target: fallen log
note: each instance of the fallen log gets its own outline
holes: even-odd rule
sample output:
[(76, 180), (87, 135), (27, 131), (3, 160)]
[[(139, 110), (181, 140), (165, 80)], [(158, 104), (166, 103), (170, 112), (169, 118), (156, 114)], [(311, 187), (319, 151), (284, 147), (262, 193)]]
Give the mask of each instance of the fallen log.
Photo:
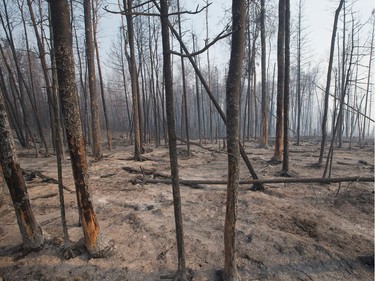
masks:
[(208, 151), (213, 152), (224, 154), (228, 154), (227, 153), (226, 151), (222, 151), (212, 148), (208, 147), (204, 147), (204, 146), (198, 143), (190, 141), (188, 142), (185, 140), (181, 138), (177, 137), (176, 138), (176, 139), (186, 144), (194, 145), (199, 147), (203, 149)]
[(31, 200), (41, 199), (45, 199), (53, 197), (58, 195), (58, 193), (52, 193), (48, 194), (42, 195), (35, 197), (31, 198)]
[[(250, 185), (251, 184), (259, 184), (282, 183), (326, 183), (326, 184), (330, 183), (351, 182), (374, 182), (374, 177), (361, 177), (355, 176), (357, 177), (349, 177), (327, 178), (277, 178), (257, 180), (240, 180), (239, 184), (243, 185), (246, 184)], [(191, 186), (195, 186), (204, 184), (205, 185), (226, 185), (228, 181), (224, 180), (188, 180), (180, 179), (180, 184)], [(171, 179), (151, 179), (143, 178), (141, 182), (145, 184), (150, 183), (161, 183), (170, 184), (172, 183)]]
[[(26, 180), (28, 181), (31, 180), (33, 178), (38, 177), (43, 180), (41, 181), (43, 182), (51, 183), (55, 184), (58, 184), (58, 180), (55, 179), (51, 177), (47, 176), (43, 174), (39, 171), (33, 170), (24, 170), (23, 173), (27, 175), (32, 175), (27, 177), (31, 178)], [(63, 188), (67, 191), (71, 193), (74, 191), (70, 189), (70, 188), (64, 185), (63, 184)]]
[(154, 168), (148, 169), (141, 167), (139, 169), (132, 167), (124, 166), (126, 167), (122, 167), (122, 169), (130, 173), (141, 174), (144, 176), (147, 175), (153, 177), (151, 178), (157, 177), (166, 178), (170, 178), (170, 175), (165, 173), (157, 172)]

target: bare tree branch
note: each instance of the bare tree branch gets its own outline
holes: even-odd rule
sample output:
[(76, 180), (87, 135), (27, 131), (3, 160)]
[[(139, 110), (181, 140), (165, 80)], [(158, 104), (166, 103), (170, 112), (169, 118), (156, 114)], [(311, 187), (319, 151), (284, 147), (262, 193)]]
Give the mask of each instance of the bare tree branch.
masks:
[(220, 40), (225, 38), (233, 34), (236, 31), (232, 31), (228, 33), (224, 34), (229, 28), (231, 26), (227, 25), (225, 29), (220, 33), (217, 36), (217, 37), (203, 48), (200, 50), (193, 53), (185, 54), (180, 53), (175, 51), (171, 51), (171, 54), (180, 56), (181, 57), (191, 57), (196, 56), (203, 53), (213, 45)]
[[(160, 17), (160, 13), (150, 13), (145, 11), (143, 12), (138, 12), (130, 11), (128, 8), (124, 11), (115, 11), (108, 9), (108, 5), (106, 5), (103, 9), (107, 12), (113, 14), (129, 15), (136, 16), (155, 16)], [(171, 13), (168, 14), (168, 16), (173, 16), (186, 14), (191, 15), (199, 14), (200, 13), (207, 8), (213, 3), (211, 2), (201, 8), (200, 9), (198, 4), (195, 10), (196, 11), (183, 11)], [(155, 1), (154, 0), (150, 0), (135, 6), (131, 8), (133, 9), (138, 8), (150, 3), (155, 3)]]

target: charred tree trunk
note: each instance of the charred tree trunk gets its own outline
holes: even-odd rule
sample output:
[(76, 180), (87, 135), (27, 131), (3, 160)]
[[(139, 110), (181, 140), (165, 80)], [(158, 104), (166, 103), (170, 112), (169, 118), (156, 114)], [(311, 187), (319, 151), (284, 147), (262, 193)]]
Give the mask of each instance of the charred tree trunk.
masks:
[(97, 97), (96, 88), (95, 65), (95, 59), (93, 39), (91, 7), (91, 0), (83, 0), (84, 12), (85, 27), (86, 53), (86, 57), (88, 69), (89, 87), (91, 106), (92, 140), (92, 150), (93, 156), (97, 161), (103, 157), (102, 150), (100, 131), (99, 113)]
[[(65, 159), (64, 144), (62, 139), (63, 137), (60, 128), (61, 120), (60, 115), (58, 95), (57, 75), (55, 55), (55, 51), (53, 47), (53, 35), (52, 24), (50, 28), (51, 55), (52, 77), (52, 96), (51, 98), (53, 110), (53, 116), (55, 128), (55, 136), (56, 158), (58, 178), (59, 200), (60, 206), (60, 210), (63, 232), (64, 238), (64, 242), (65, 254), (68, 254), (67, 257), (72, 257), (71, 251), (69, 253), (70, 246), (70, 242), (67, 223), (66, 220), (65, 204), (64, 191), (63, 177), (62, 164), (62, 160)], [(51, 25), (51, 11), (49, 6), (48, 13), (49, 11), (49, 22)]]
[(168, 135), (172, 184), (174, 209), (176, 233), (178, 257), (178, 269), (176, 274), (172, 280), (177, 280), (186, 281), (185, 252), (184, 248), (183, 231), (181, 204), (179, 180), (179, 175), (177, 153), (175, 122), (174, 116), (173, 81), (170, 49), (168, 19), (168, 0), (161, 0), (160, 3), (162, 35), (163, 51), (163, 67), (165, 88), (168, 131)]
[[(371, 78), (374, 76), (370, 73), (374, 73), (372, 71), (372, 64), (374, 45), (375, 25), (375, 15), (374, 17), (372, 27), (370, 46), (370, 52), (369, 56), (368, 69), (367, 82), (365, 99), (364, 114), (366, 117), (367, 113), (369, 100), (369, 96), (371, 87)], [(362, 135), (362, 136), (363, 141), (366, 135), (366, 124), (367, 118), (364, 118), (363, 124)]]
[(97, 32), (98, 18), (96, 6), (93, 0), (92, 4), (93, 20), (93, 40), (95, 49), (97, 66), (98, 70), (101, 97), (105, 122), (107, 141), (109, 151), (110, 150), (112, 150), (112, 140), (110, 131), (109, 126), (109, 119), (107, 110), (107, 106), (104, 91), (104, 84), (101, 65), (100, 57), (99, 53), (99, 49), (97, 41)]
[[(132, 104), (133, 114), (134, 139), (135, 148), (134, 151), (134, 158), (136, 161), (140, 161), (142, 157), (142, 145), (140, 117), (140, 110), (138, 88), (139, 87), (136, 62), (135, 53), (134, 32), (133, 17), (131, 14), (127, 14), (126, 17), (127, 21), (128, 37), (130, 51), (130, 55), (128, 58), (129, 67), (131, 79)], [(132, 0), (124, 0), (124, 6), (127, 11), (131, 13), (132, 5)]]
[(27, 251), (41, 248), (44, 243), (44, 239), (41, 227), (40, 226), (35, 219), (31, 207), (26, 186), (15, 150), (15, 146), (8, 120), (2, 93), (0, 93), (0, 159), (4, 177), (9, 189), (16, 215), (23, 242), (23, 248)]
[(283, 138), (283, 116), (284, 84), (284, 72), (285, 70), (284, 61), (285, 31), (285, 0), (279, 0), (279, 24), (278, 28), (277, 51), (278, 74), (277, 77), (277, 105), (276, 114), (277, 112), (276, 126), (275, 147), (273, 159), (272, 160), (279, 162), (282, 160)]
[(290, 94), (289, 90), (290, 78), (290, 0), (285, 0), (285, 53), (284, 86), (284, 124), (283, 130), (284, 128), (283, 149), (283, 162), (281, 176), (290, 176), (289, 173), (289, 106), (290, 100), (289, 98)]
[(337, 9), (336, 9), (333, 27), (331, 41), (330, 54), (327, 74), (327, 78), (325, 91), (324, 108), (322, 123), (322, 138), (319, 158), (318, 163), (319, 166), (321, 166), (323, 162), (324, 150), (325, 150), (327, 135), (327, 127), (328, 107), (329, 99), (331, 82), (331, 78), (333, 61), (335, 46), (336, 34), (339, 16), (341, 10), (345, 0), (341, 0)]
[(262, 91), (261, 112), (262, 116), (261, 121), (261, 147), (268, 147), (267, 140), (267, 125), (268, 103), (268, 98), (266, 70), (266, 41), (265, 18), (265, 0), (261, 0), (260, 23), (261, 45), (261, 77)]
[(245, 45), (246, 11), (246, 0), (238, 0), (232, 2), (232, 27), (233, 31), (231, 47), (231, 53), (226, 90), (227, 118), (227, 141), (228, 163), (228, 175), (227, 194), (226, 213), (224, 233), (224, 248), (225, 260), (223, 276), (224, 281), (230, 281), (241, 280), (238, 273), (235, 259), (236, 255), (236, 240), (235, 232), (236, 216), (237, 194), (239, 183), (239, 159), (240, 155), (239, 138), (239, 101), (241, 81), (241, 76)]
[[(185, 124), (185, 129), (187, 145), (187, 149), (188, 157), (190, 157), (190, 153), (189, 134), (189, 120), (188, 115), (187, 94), (187, 90), (185, 72), (185, 66), (184, 59), (185, 58), (181, 57), (181, 65), (182, 77), (183, 97), (183, 121)], [(181, 24), (180, 13), (178, 17), (179, 27), (179, 34), (182, 38)], [(179, 11), (180, 9), (179, 0), (177, 1), (178, 9)], [(180, 52), (183, 53), (183, 49), (180, 45)]]
[(301, 124), (301, 71), (301, 45), (302, 37), (301, 39), (302, 28), (301, 24), (302, 18), (302, 4), (301, 0), (299, 0), (298, 5), (298, 18), (297, 39), (297, 82), (296, 80), (297, 86), (297, 117), (297, 135), (296, 146), (300, 146)]
[[(197, 111), (197, 116), (198, 130), (199, 144), (202, 145), (202, 139), (201, 112), (200, 92), (200, 91), (198, 75), (195, 73), (195, 85), (196, 93)], [(197, 48), (196, 47), (195, 36), (193, 33), (192, 37), (193, 43), (193, 47), (194, 53)], [(196, 58), (194, 58), (195, 64), (196, 62)]]
[(100, 233), (100, 229), (93, 206), (89, 185), (88, 167), (78, 104), (78, 98), (75, 79), (74, 61), (70, 20), (69, 7), (67, 0), (50, 0), (51, 15), (51, 19), (53, 30), (53, 41), (54, 45), (59, 89), (59, 94), (61, 99), (63, 115), (65, 120), (67, 138), (77, 196), (78, 205), (84, 236), (85, 245), (91, 257), (101, 257), (106, 255), (110, 252), (110, 247), (104, 243)]

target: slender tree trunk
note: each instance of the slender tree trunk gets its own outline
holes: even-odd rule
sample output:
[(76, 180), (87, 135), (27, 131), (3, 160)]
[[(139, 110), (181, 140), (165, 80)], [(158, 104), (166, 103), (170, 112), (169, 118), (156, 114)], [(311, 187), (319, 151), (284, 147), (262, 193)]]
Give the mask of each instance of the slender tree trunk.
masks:
[(103, 157), (100, 133), (100, 128), (99, 113), (97, 97), (96, 88), (95, 64), (95, 60), (92, 25), (91, 4), (91, 0), (83, 0), (84, 12), (85, 27), (86, 53), (86, 57), (88, 69), (89, 86), (91, 106), (92, 140), (92, 150), (93, 156), (97, 161)]
[[(226, 115), (225, 114), (216, 100), (211, 91), (206, 81), (200, 71), (192, 56), (188, 56), (188, 58), (196, 73), (205, 89), (207, 94), (217, 110), (225, 125), (227, 125)], [(246, 153), (246, 152), (241, 143), (239, 144), (240, 148), (240, 152), (243, 159), (249, 171), (254, 179), (258, 179), (258, 177)], [(168, 25), (173, 34), (178, 41), (181, 45), (185, 53), (185, 54), (189, 55), (190, 54), (184, 43), (181, 39), (178, 33), (174, 28), (170, 22), (168, 20)], [(257, 188), (262, 188), (259, 186), (257, 186)], [(160, 9), (158, 6), (156, 8)]]
[(83, 230), (85, 245), (91, 257), (102, 257), (108, 255), (111, 249), (104, 241), (101, 235), (99, 226), (94, 209), (89, 188), (89, 179), (87, 159), (79, 112), (77, 88), (76, 89), (74, 62), (69, 7), (67, 0), (50, 0), (51, 15), (51, 19), (53, 31), (53, 40), (55, 52), (57, 72), (59, 88), (59, 94), (61, 99), (63, 115), (65, 120), (66, 132), (77, 196), (79, 212)]
[(101, 96), (102, 103), (105, 122), (106, 132), (108, 147), (109, 150), (112, 150), (112, 140), (110, 131), (109, 126), (109, 121), (105, 96), (104, 88), (104, 84), (101, 65), (100, 57), (97, 39), (97, 33), (98, 17), (97, 13), (94, 2), (98, 0), (93, 0), (92, 4), (93, 20), (93, 41), (95, 49), (97, 66), (98, 70), (99, 79)]
[(336, 122), (332, 134), (332, 138), (328, 153), (327, 159), (323, 175), (323, 178), (330, 177), (331, 175), (331, 170), (333, 162), (334, 142), (337, 135), (340, 129), (339, 127), (342, 125), (343, 112), (345, 104), (345, 98), (348, 91), (349, 84), (351, 80), (352, 72), (352, 64), (355, 45), (354, 47), (354, 27), (353, 29), (352, 36), (351, 49), (348, 66), (346, 73), (343, 80), (343, 83), (340, 90), (339, 109)]
[[(140, 111), (138, 89), (138, 83), (137, 68), (135, 56), (134, 32), (134, 28), (132, 15), (129, 14), (125, 16), (127, 20), (128, 38), (130, 51), (130, 55), (128, 63), (129, 63), (129, 67), (131, 79), (132, 102), (133, 116), (134, 138), (134, 143), (135, 147), (134, 152), (134, 158), (136, 161), (140, 161), (142, 157), (141, 156), (142, 152), (141, 135), (141, 127), (139, 115), (140, 115)], [(128, 12), (131, 12), (132, 6), (132, 0), (124, 0), (124, 6)]]
[(284, 74), (285, 68), (284, 61), (285, 61), (284, 57), (285, 53), (284, 49), (285, 43), (285, 0), (279, 0), (279, 24), (278, 28), (277, 51), (277, 62), (278, 66), (277, 85), (277, 103), (276, 116), (277, 114), (276, 125), (275, 148), (274, 153), (273, 160), (278, 162), (282, 160), (283, 146), (283, 116), (284, 112), (283, 111), (284, 107), (283, 103), (284, 99), (284, 80), (285, 82)]
[(239, 140), (239, 102), (241, 79), (242, 66), (243, 62), (245, 45), (246, 13), (246, 0), (232, 1), (232, 27), (233, 31), (231, 47), (231, 53), (226, 90), (227, 118), (227, 141), (228, 163), (228, 174), (227, 195), (226, 212), (224, 232), (224, 249), (225, 259), (223, 277), (223, 281), (232, 281), (241, 280), (237, 270), (236, 261), (236, 237), (235, 233), (236, 217), (237, 193), (239, 182), (239, 157), (240, 153)]
[(270, 101), (271, 105), (270, 111), (269, 126), (269, 130), (268, 135), (270, 136), (272, 133), (273, 122), (274, 116), (274, 97), (275, 79), (275, 75), (276, 63), (274, 63), (272, 78), (272, 82), (271, 97)]
[[(374, 16), (372, 25), (372, 29), (370, 45), (370, 51), (368, 67), (368, 73), (367, 80), (366, 93), (364, 115), (366, 116), (367, 114), (369, 99), (371, 84), (371, 78), (373, 78), (372, 71), (372, 64), (374, 45), (375, 25), (375, 16)], [(368, 118), (364, 118), (363, 125), (362, 135), (362, 139), (364, 140), (366, 131), (366, 119)], [(370, 116), (372, 115), (370, 114), (369, 114)]]
[(289, 86), (290, 82), (290, 0), (285, 0), (285, 66), (284, 75), (285, 73), (284, 82), (284, 128), (283, 151), (283, 155), (282, 176), (290, 176), (289, 173), (289, 108), (290, 98), (289, 100), (290, 92)]
[(5, 180), (9, 189), (22, 238), (23, 242), (23, 248), (27, 251), (41, 248), (44, 243), (44, 239), (41, 227), (36, 221), (32, 211), (25, 182), (15, 150), (15, 146), (8, 120), (6, 112), (5, 105), (2, 92), (0, 94), (0, 157), (1, 165)]
[(174, 208), (175, 221), (177, 245), (178, 257), (178, 270), (173, 280), (187, 281), (185, 262), (185, 255), (182, 216), (179, 180), (179, 175), (177, 154), (174, 107), (173, 96), (173, 81), (170, 49), (168, 21), (168, 0), (161, 0), (160, 3), (162, 35), (163, 51), (163, 68), (166, 99), (166, 106), (168, 130), (169, 149), (170, 157), (170, 164), (172, 180), (172, 184)]
[[(81, 56), (81, 52), (79, 48), (79, 41), (76, 28), (72, 23), (72, 27), (74, 31), (75, 42), (76, 52), (78, 60), (77, 65), (78, 63), (79, 79), (79, 83), (81, 87), (81, 90), (83, 94), (83, 103), (82, 108), (83, 116), (82, 120), (83, 130), (86, 145), (91, 145), (91, 139), (89, 115), (88, 95), (87, 91), (86, 74), (83, 69), (83, 64)], [(87, 69), (87, 67), (84, 68)]]
[[(344, 87), (346, 75), (345, 71), (346, 67), (347, 56), (346, 51), (347, 53), (346, 46), (346, 7), (345, 0), (343, 5), (342, 34), (342, 42), (341, 63), (341, 91)], [(344, 126), (344, 110), (343, 110), (339, 119), (340, 121), (338, 125), (337, 138), (338, 144), (338, 148), (341, 148), (342, 146), (343, 124)], [(344, 102), (344, 100), (341, 101)]]
[[(52, 102), (52, 89), (50, 81), (50, 77), (48, 73), (48, 69), (46, 59), (46, 55), (45, 48), (44, 46), (42, 37), (40, 35), (37, 25), (34, 13), (32, 6), (32, 2), (29, 0), (27, 0), (27, 2), (35, 34), (37, 41), (38, 50), (44, 78), (46, 85), (46, 89), (48, 101), (50, 106), (51, 106)], [(51, 123), (52, 137), (54, 145), (55, 145), (55, 131), (56, 133), (55, 123), (52, 121), (54, 113), (52, 107), (50, 111), (51, 119)], [(48, 149), (46, 152), (48, 153)]]
[[(185, 58), (181, 57), (182, 81), (183, 93), (183, 114), (185, 125), (185, 129), (187, 145), (187, 149), (188, 157), (190, 157), (190, 151), (189, 130), (189, 121), (188, 114), (187, 95), (185, 69), (184, 59)], [(180, 14), (178, 15), (179, 29), (179, 34), (182, 39), (181, 23)], [(179, 0), (177, 0), (178, 10), (179, 12), (180, 10), (180, 4)], [(180, 45), (180, 52), (183, 53), (183, 49)]]
[(325, 150), (327, 135), (327, 123), (329, 100), (330, 91), (331, 83), (331, 78), (335, 46), (337, 28), (339, 16), (341, 10), (345, 0), (340, 0), (339, 6), (338, 7), (335, 12), (334, 22), (333, 27), (331, 41), (330, 54), (327, 74), (327, 78), (325, 92), (324, 105), (324, 109), (322, 123), (322, 138), (319, 158), (318, 163), (319, 166), (321, 166), (323, 162), (324, 150)]
[[(28, 35), (25, 18), (24, 19), (23, 2), (22, 4), (17, 1), (17, 3), (21, 13), (22, 22), (24, 31), (26, 48), (27, 52), (28, 62), (29, 74), (30, 78), (31, 93), (33, 98), (30, 101), (32, 105), (33, 109), (36, 109), (35, 92), (35, 87), (33, 71), (33, 66), (30, 53), (29, 40)], [(31, 134), (36, 155), (36, 158), (40, 157), (39, 156), (39, 149), (36, 144), (34, 138)], [(37, 110), (35, 110), (35, 114), (37, 115), (38, 114)]]
[(266, 61), (267, 56), (266, 51), (266, 41), (265, 18), (265, 0), (261, 0), (260, 24), (261, 44), (261, 73), (262, 93), (261, 112), (262, 116), (261, 123), (261, 147), (268, 147), (267, 132), (267, 125), (268, 103), (268, 92), (267, 87), (266, 66), (267, 68)]
[[(197, 115), (198, 121), (197, 119), (198, 125), (198, 130), (199, 144), (202, 145), (202, 135), (201, 116), (201, 107), (199, 86), (199, 82), (197, 74), (195, 72), (195, 84), (196, 92), (197, 110)], [(192, 35), (193, 39), (193, 48), (194, 52), (197, 48), (196, 47), (195, 35), (194, 34)], [(194, 58), (195, 62), (196, 64), (196, 58)]]
[(302, 0), (299, 0), (298, 5), (298, 18), (297, 39), (297, 82), (296, 80), (297, 86), (297, 137), (296, 146), (300, 146), (301, 124), (301, 41), (302, 25), (301, 27), (302, 15)]
[[(125, 25), (123, 16), (121, 16), (121, 30), (122, 36), (120, 35), (121, 42), (121, 46), (123, 46), (121, 49), (121, 67), (122, 79), (124, 90), (125, 101), (126, 105), (126, 109), (128, 120), (128, 128), (130, 131), (130, 135), (133, 132), (132, 123), (131, 111), (130, 111), (128, 98), (126, 81), (125, 68), (125, 61), (124, 56), (128, 57), (127, 56), (126, 52), (126, 45), (127, 47), (126, 40)], [(121, 6), (119, 1), (119, 8)], [(123, 41), (125, 41), (124, 43), (123, 45)]]
[(53, 47), (53, 33), (51, 21), (51, 11), (49, 5), (48, 9), (50, 28), (51, 55), (52, 77), (52, 96), (51, 98), (53, 110), (53, 120), (55, 127), (55, 136), (56, 157), (58, 178), (59, 198), (61, 219), (64, 237), (64, 247), (68, 258), (73, 256), (71, 252), (69, 252), (70, 247), (70, 243), (68, 229), (66, 220), (65, 203), (63, 184), (63, 180), (62, 161), (65, 157), (64, 146), (60, 129), (61, 120), (60, 119), (60, 115), (58, 95), (57, 75), (55, 55), (55, 51)]

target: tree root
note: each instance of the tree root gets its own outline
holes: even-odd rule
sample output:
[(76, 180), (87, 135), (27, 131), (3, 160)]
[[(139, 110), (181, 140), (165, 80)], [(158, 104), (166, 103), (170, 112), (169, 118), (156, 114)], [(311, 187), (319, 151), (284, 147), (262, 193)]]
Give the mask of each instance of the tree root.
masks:
[(100, 241), (95, 249), (90, 249), (92, 250), (87, 249), (89, 254), (90, 258), (107, 258), (113, 256), (115, 253), (114, 241), (112, 240), (108, 241)]

